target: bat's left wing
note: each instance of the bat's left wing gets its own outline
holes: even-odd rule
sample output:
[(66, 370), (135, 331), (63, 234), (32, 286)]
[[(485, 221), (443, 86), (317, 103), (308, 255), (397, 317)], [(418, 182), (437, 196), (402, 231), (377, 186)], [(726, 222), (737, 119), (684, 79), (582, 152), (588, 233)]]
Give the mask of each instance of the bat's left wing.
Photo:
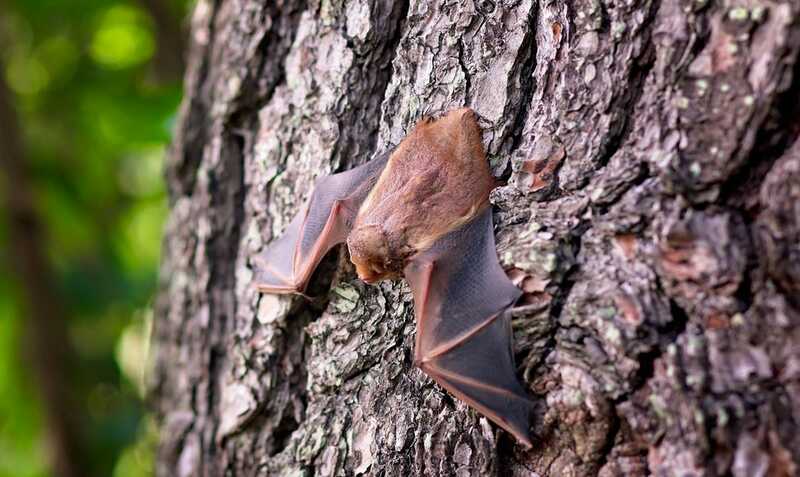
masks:
[(361, 204), (378, 179), (391, 153), (386, 152), (363, 165), (348, 171), (323, 177), (317, 180), (309, 202), (291, 222), (281, 237), (270, 244), (265, 251), (255, 258), (255, 285), (260, 291), (268, 293), (303, 293), (314, 270), (327, 252), (335, 245), (345, 241)]
[(509, 319), (503, 312), (521, 296), (521, 291), (512, 284), (498, 263), (493, 232), (491, 206), (487, 205), (473, 220), (439, 239), (432, 247), (411, 259), (403, 272), (413, 292), (417, 327), (415, 350), (415, 364), (445, 388), (509, 432), (530, 448), (529, 419), (532, 403), (517, 379), (511, 347), (512, 336)]

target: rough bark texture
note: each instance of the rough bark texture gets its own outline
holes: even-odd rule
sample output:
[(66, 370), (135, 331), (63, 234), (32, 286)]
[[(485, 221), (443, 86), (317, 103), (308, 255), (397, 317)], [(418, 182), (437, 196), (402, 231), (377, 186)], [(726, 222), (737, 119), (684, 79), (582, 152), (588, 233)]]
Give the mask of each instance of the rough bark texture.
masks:
[[(800, 66), (800, 5), (789, 0), (609, 0), (429, 1), (351, 0), (313, 1), (201, 0), (194, 11), (185, 100), (168, 169), (172, 211), (166, 233), (152, 385), (153, 404), (163, 424), (158, 469), (160, 475), (681, 475), (789, 476), (800, 472)], [(494, 173), (508, 183), (492, 192), (500, 260), (528, 294), (514, 314), (515, 348), (521, 375), (539, 406), (533, 424), (537, 444), (527, 452), (412, 366), (413, 316), (410, 292), (402, 281), (371, 286), (359, 282), (345, 256), (330, 256), (313, 281), (313, 300), (257, 294), (251, 287), (251, 259), (279, 234), (307, 197), (315, 177), (359, 165), (398, 141), (420, 117), (467, 104), (478, 113)]]

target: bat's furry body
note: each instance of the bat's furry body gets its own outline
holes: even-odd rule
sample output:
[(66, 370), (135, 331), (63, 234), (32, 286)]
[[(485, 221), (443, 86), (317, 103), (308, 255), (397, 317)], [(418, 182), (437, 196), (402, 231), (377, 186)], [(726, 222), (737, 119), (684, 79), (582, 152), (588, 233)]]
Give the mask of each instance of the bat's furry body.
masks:
[(440, 237), (472, 219), (486, 202), (495, 182), (490, 173), (481, 141), (480, 131), (471, 110), (461, 108), (436, 121), (422, 120), (390, 155), (386, 168), (360, 208), (351, 234), (347, 241), (351, 256), (361, 278), (370, 281), (399, 276), (408, 257), (419, 251), (427, 249)]
[(386, 154), (352, 170), (320, 179), (305, 210), (296, 217), (281, 238), (271, 244), (258, 261), (256, 281), (259, 290), (270, 293), (302, 293), (315, 267), (330, 248), (346, 241), (358, 276), (369, 283), (405, 275), (414, 294), (417, 333), (414, 363), (444, 387), (530, 446), (528, 420), (531, 404), (516, 377), (511, 348), (511, 329), (503, 312), (517, 300), (521, 293), (508, 279), (497, 261), (488, 195), (496, 183), (489, 170), (474, 113), (468, 109), (458, 109), (437, 120), (422, 120), (390, 154)]

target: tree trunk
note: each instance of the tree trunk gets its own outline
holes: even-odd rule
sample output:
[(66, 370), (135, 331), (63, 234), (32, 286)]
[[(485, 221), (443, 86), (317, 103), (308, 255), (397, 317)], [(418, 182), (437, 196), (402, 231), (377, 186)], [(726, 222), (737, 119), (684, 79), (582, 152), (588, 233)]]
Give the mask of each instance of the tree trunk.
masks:
[[(379, 0), (302, 1), (200, 0), (192, 18), (185, 98), (168, 167), (171, 201), (154, 338), (157, 350), (150, 391), (162, 428), (157, 470), (162, 475), (538, 475), (547, 476), (682, 475), (791, 476), (800, 470), (800, 322), (800, 6), (789, 0), (675, 0), (667, 1), (553, 0), (414, 2)], [(477, 111), (494, 173), (506, 183), (492, 193), (500, 261), (527, 292), (514, 316), (515, 350), (521, 376), (538, 408), (532, 424), (536, 445), (529, 452), (412, 366), (413, 314), (410, 291), (402, 280), (368, 287), (357, 279), (344, 251), (328, 258), (315, 276), (308, 299), (257, 294), (251, 286), (253, 257), (278, 235), (308, 197), (315, 177), (357, 166), (400, 140), (419, 118), (466, 105)]]

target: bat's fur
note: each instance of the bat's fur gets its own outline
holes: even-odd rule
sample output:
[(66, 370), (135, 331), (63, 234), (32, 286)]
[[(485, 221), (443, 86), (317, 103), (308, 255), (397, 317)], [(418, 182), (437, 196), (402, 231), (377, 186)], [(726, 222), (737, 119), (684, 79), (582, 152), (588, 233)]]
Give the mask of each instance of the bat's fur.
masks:
[(489, 193), (496, 184), (490, 172), (481, 140), (481, 133), (473, 111), (467, 107), (450, 112), (438, 120), (422, 119), (393, 152), (377, 183), (361, 206), (347, 242), (351, 257), (360, 278), (368, 282), (400, 276), (408, 258), (419, 251), (425, 250), (440, 237), (472, 219), (488, 199)]

